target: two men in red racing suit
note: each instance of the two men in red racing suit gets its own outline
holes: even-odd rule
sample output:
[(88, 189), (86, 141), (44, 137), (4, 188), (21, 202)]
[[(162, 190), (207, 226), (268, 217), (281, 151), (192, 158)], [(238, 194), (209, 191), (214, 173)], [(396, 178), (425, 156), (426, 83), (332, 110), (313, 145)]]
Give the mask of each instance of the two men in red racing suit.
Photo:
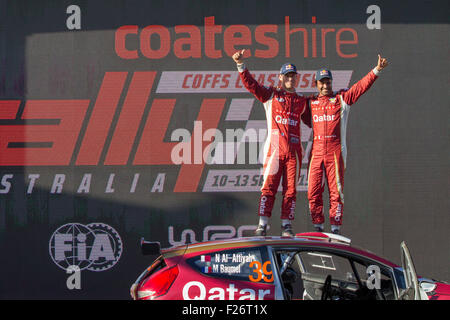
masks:
[(383, 68), (387, 66), (387, 60), (378, 55), (378, 65), (362, 79), (349, 89), (333, 93), (332, 88), (332, 73), (326, 69), (316, 71), (316, 84), (319, 94), (309, 100), (295, 93), (297, 77), (296, 67), (288, 63), (282, 66), (279, 77), (280, 88), (262, 86), (253, 78), (243, 63), (244, 50), (235, 53), (232, 57), (236, 63), (244, 86), (259, 100), (264, 104), (268, 128), (263, 169), (264, 180), (259, 203), (258, 213), (260, 220), (254, 235), (266, 235), (266, 230), (281, 177), (283, 177), (283, 196), (281, 212), (282, 226), (282, 236), (293, 236), (291, 222), (294, 218), (296, 195), (296, 187), (299, 175), (303, 153), (300, 134), (300, 119), (313, 129), (313, 144), (308, 169), (308, 197), (312, 220), (317, 231), (323, 231), (324, 216), (322, 194), (324, 190), (324, 181), (327, 180), (330, 197), (330, 221), (332, 232), (339, 233), (342, 222), (344, 198), (343, 192), (346, 155), (346, 127), (350, 106), (358, 100), (372, 85)]

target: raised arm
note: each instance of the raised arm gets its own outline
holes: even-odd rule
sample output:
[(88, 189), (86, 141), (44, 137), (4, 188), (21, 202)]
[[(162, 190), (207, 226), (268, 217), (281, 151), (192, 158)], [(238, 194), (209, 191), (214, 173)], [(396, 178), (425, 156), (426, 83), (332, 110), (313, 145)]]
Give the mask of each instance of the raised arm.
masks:
[(236, 64), (242, 81), (247, 90), (252, 93), (255, 97), (263, 103), (270, 99), (273, 92), (273, 88), (260, 85), (253, 77), (248, 70), (243, 62), (245, 50), (244, 48), (243, 50), (236, 52), (232, 57)]
[(347, 104), (350, 105), (354, 104), (359, 98), (362, 95), (369, 89), (378, 77), (380, 73), (388, 64), (387, 59), (383, 58), (378, 53), (378, 62), (376, 67), (371, 70), (368, 74), (359, 81), (353, 85), (350, 89), (342, 93), (342, 97)]

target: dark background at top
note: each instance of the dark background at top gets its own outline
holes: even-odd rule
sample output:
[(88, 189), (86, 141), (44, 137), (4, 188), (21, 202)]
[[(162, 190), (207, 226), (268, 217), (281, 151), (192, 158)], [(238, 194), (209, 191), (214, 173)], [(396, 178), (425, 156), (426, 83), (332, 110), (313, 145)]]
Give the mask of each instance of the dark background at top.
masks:
[[(157, 23), (170, 28), (175, 25), (192, 24), (203, 27), (204, 17), (215, 16), (216, 25), (244, 24), (251, 28), (260, 24), (279, 24), (280, 56), (273, 59), (248, 59), (249, 68), (255, 70), (275, 70), (287, 59), (283, 56), (284, 32), (284, 16), (290, 16), (291, 28), (300, 26), (310, 27), (312, 15), (317, 17), (316, 27), (351, 27), (359, 31), (358, 58), (342, 59), (334, 53), (325, 58), (297, 57), (302, 49), (292, 49), (292, 61), (307, 71), (327, 65), (334, 69), (353, 70), (351, 85), (375, 66), (378, 51), (389, 59), (390, 65), (373, 87), (352, 107), (347, 130), (348, 153), (345, 186), (344, 235), (351, 237), (354, 244), (399, 263), (400, 241), (406, 240), (413, 256), (419, 275), (450, 281), (449, 264), (450, 241), (448, 233), (450, 227), (449, 208), (449, 75), (449, 47), (449, 1), (270, 1), (265, 5), (258, 1), (225, 1), (0, 1), (0, 99), (89, 99), (94, 101), (105, 72), (152, 70), (160, 71), (175, 70), (235, 70), (231, 58), (177, 60), (172, 53), (162, 60), (141, 59), (122, 61), (114, 52), (114, 31), (120, 26), (129, 24), (143, 27)], [(18, 185), (9, 195), (0, 195), (0, 250), (2, 257), (0, 273), (11, 275), (0, 282), (0, 298), (96, 298), (127, 299), (129, 286), (146, 266), (148, 259), (140, 256), (137, 245), (140, 236), (160, 241), (167, 247), (167, 227), (175, 226), (177, 240), (183, 229), (192, 228), (199, 236), (206, 225), (231, 225), (255, 224), (259, 193), (191, 194), (174, 194), (170, 190), (161, 195), (147, 194), (131, 196), (123, 202), (113, 197), (86, 197), (72, 194), (52, 195), (43, 187), (30, 196), (24, 194), (23, 185)], [(95, 221), (111, 224), (120, 234), (124, 243), (124, 252), (118, 264), (107, 272), (83, 272), (83, 291), (71, 292), (65, 288), (66, 275), (52, 262), (48, 253), (48, 242), (52, 233), (65, 222), (89, 223)], [(294, 228), (299, 231), (311, 229), (305, 193), (300, 191)], [(66, 30), (66, 7), (72, 4), (80, 5), (82, 13), (82, 31)], [(366, 30), (366, 7), (376, 3), (381, 9), (382, 30)], [(48, 76), (41, 71), (58, 70), (71, 78), (57, 80), (67, 85), (65, 91), (54, 92), (52, 86), (41, 80)], [(10, 173), (25, 174), (31, 170), (50, 177), (56, 172), (51, 168), (1, 168), (0, 174)], [(135, 168), (128, 166), (115, 171), (126, 172), (158, 172), (158, 168)], [(272, 216), (273, 231), (277, 234), (280, 202), (278, 198)], [(87, 65), (95, 67), (91, 88), (86, 85)], [(88, 171), (83, 168), (58, 168), (68, 174)], [(183, 127), (189, 128), (192, 117), (175, 120)], [(106, 177), (111, 170), (100, 165), (95, 170)], [(197, 105), (200, 97), (187, 95), (182, 98)], [(264, 118), (261, 108), (255, 106), (258, 118)], [(249, 93), (231, 96), (249, 98)], [(181, 101), (180, 94), (172, 96)]]

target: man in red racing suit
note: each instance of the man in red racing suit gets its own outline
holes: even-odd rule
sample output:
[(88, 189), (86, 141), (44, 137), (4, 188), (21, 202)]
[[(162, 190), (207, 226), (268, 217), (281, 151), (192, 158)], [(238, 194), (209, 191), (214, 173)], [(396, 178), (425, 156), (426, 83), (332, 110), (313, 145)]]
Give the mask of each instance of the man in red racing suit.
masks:
[(313, 134), (313, 144), (310, 156), (308, 172), (308, 198), (312, 221), (316, 231), (323, 231), (324, 216), (322, 194), (324, 190), (324, 183), (326, 179), (328, 185), (330, 206), (329, 215), (332, 233), (339, 234), (342, 222), (344, 199), (344, 173), (346, 165), (346, 127), (350, 106), (356, 102), (372, 85), (377, 78), (381, 70), (387, 65), (387, 60), (378, 55), (378, 65), (348, 90), (342, 90), (337, 93), (333, 93), (331, 85), (332, 75), (330, 71), (326, 69), (316, 71), (316, 84), (320, 94), (310, 99), (310, 105)]
[(293, 64), (287, 63), (282, 66), (279, 77), (281, 87), (266, 87), (259, 84), (252, 76), (243, 63), (244, 50), (234, 53), (233, 58), (237, 65), (243, 85), (260, 101), (264, 104), (266, 115), (268, 131), (264, 151), (263, 175), (264, 179), (259, 204), (258, 214), (260, 218), (258, 227), (254, 235), (265, 236), (267, 224), (271, 214), (279, 184), (282, 177), (282, 195), (283, 195), (281, 212), (282, 226), (282, 236), (293, 236), (291, 222), (294, 218), (296, 199), (296, 188), (300, 172), (302, 157), (301, 133), (300, 126), (301, 117), (307, 107), (307, 99), (299, 95), (295, 91), (296, 81), (298, 81), (296, 68)]

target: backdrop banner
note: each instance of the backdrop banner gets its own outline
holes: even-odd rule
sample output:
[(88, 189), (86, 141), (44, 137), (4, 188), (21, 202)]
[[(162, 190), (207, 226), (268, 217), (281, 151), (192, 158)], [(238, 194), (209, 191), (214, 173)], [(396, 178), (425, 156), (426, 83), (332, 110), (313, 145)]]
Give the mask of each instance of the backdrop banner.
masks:
[[(406, 240), (412, 253), (418, 274), (446, 281), (450, 280), (448, 257), (450, 251), (449, 184), (449, 46), (448, 1), (282, 1), (270, 2), (246, 1), (244, 8), (236, 1), (123, 1), (116, 0), (50, 1), (0, 1), (0, 274), (5, 275), (0, 282), (0, 299), (130, 299), (129, 287), (155, 257), (140, 255), (139, 238), (161, 242), (162, 248), (208, 240), (252, 235), (258, 221), (257, 210), (263, 178), (261, 169), (267, 129), (263, 105), (244, 88), (231, 54), (246, 48), (246, 65), (260, 84), (277, 86), (280, 66), (288, 61), (296, 65), (299, 73), (297, 92), (307, 96), (316, 93), (314, 74), (320, 67), (332, 70), (334, 91), (350, 87), (376, 66), (379, 53), (390, 62), (369, 91), (352, 107), (347, 127), (347, 160), (342, 234), (352, 239), (352, 243), (400, 264), (400, 242)], [(296, 233), (313, 230), (306, 196), (308, 157), (313, 142), (311, 129), (301, 124), (303, 153), (293, 228)], [(280, 235), (280, 191), (270, 222), (269, 235)], [(81, 288), (70, 288), (71, 265), (81, 270)], [(328, 231), (328, 192), (324, 193), (325, 226)]]

